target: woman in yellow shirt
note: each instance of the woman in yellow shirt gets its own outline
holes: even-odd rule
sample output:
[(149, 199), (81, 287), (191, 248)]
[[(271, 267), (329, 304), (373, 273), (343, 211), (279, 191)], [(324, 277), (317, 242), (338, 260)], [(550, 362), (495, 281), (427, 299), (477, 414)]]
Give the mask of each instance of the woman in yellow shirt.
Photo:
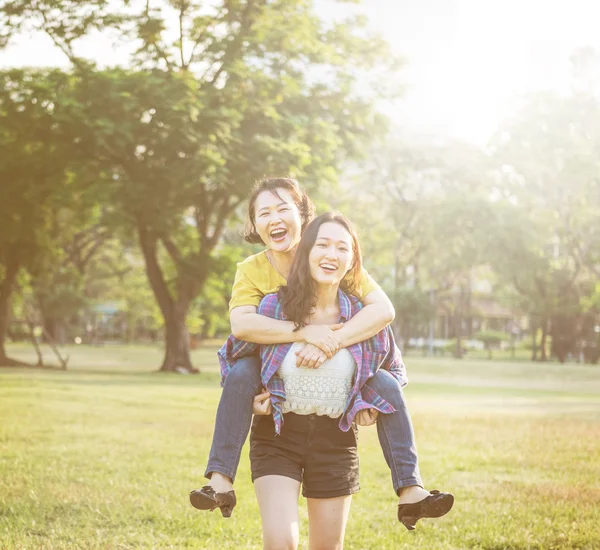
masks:
[[(370, 338), (387, 326), (394, 318), (393, 306), (385, 294), (363, 269), (358, 297), (365, 307), (346, 323), (333, 325), (308, 324), (297, 331), (293, 322), (273, 319), (257, 313), (257, 308), (263, 296), (277, 291), (280, 286), (285, 285), (302, 232), (314, 216), (314, 205), (295, 180), (288, 178), (269, 178), (256, 183), (250, 195), (245, 238), (248, 242), (265, 244), (266, 250), (249, 257), (238, 265), (230, 303), (230, 320), (233, 335), (239, 339), (260, 344), (274, 344), (294, 342), (307, 342), (298, 353), (297, 366), (317, 368), (341, 349)], [(233, 484), (243, 445), (248, 434), (253, 413), (265, 414), (270, 403), (268, 394), (260, 392), (260, 358), (246, 357), (238, 360), (226, 379), (217, 412), (213, 442), (205, 475), (210, 479), (209, 484), (191, 493), (190, 499), (195, 508), (212, 510), (218, 506), (227, 518), (236, 504)], [(390, 468), (395, 492), (400, 496), (399, 511), (411, 510), (431, 494), (422, 487), (412, 425), (400, 385), (390, 374), (381, 369), (367, 384), (395, 408), (397, 412), (379, 417), (378, 433), (384, 456)], [(377, 421), (377, 411), (361, 410), (356, 419), (359, 425), (369, 425)]]

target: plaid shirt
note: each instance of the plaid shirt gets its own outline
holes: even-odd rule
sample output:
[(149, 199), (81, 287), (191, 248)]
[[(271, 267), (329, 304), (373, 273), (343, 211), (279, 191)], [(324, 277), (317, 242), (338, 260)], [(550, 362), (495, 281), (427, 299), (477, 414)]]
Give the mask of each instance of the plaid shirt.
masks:
[[(372, 407), (385, 415), (395, 411), (394, 407), (365, 384), (380, 368), (386, 369), (404, 386), (409, 382), (399, 348), (395, 344), (392, 329), (388, 326), (372, 338), (348, 347), (357, 365), (356, 375), (346, 404), (345, 413), (341, 416), (339, 427), (344, 431), (348, 431), (358, 411)], [(282, 403), (286, 398), (284, 384), (277, 372), (293, 343), (265, 345), (256, 344), (240, 340), (231, 335), (218, 353), (223, 384), (235, 361), (242, 357), (259, 353), (262, 361), (261, 377), (263, 386), (270, 392), (276, 433), (279, 434), (283, 424)], [(339, 290), (338, 294), (340, 309), (339, 322), (346, 322), (360, 311), (363, 306), (358, 299)], [(279, 320), (286, 319), (276, 294), (268, 294), (262, 300), (258, 308), (258, 313)]]

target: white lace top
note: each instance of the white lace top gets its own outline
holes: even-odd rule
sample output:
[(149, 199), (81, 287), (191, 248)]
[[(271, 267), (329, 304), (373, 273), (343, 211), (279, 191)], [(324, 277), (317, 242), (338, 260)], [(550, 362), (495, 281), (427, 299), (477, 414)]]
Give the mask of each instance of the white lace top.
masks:
[(305, 343), (294, 343), (287, 354), (278, 370), (279, 375), (284, 383), (286, 399), (282, 404), (282, 413), (292, 412), (303, 415), (314, 414), (337, 418), (344, 413), (347, 399), (351, 391), (354, 375), (356, 368), (356, 363), (351, 353), (346, 349), (342, 349), (330, 359), (324, 362), (322, 366), (317, 369), (302, 367), (296, 367), (296, 351), (303, 348)]

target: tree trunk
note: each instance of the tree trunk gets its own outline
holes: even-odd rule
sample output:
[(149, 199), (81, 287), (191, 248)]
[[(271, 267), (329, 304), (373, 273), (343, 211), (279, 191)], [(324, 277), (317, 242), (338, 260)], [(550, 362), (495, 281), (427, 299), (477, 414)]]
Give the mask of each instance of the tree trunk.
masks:
[(39, 309), (40, 309), (45, 333), (50, 335), (50, 337), (56, 339), (56, 323), (55, 319), (50, 317), (47, 313), (46, 308), (41, 306), (41, 301), (38, 301)]
[(20, 266), (17, 258), (9, 254), (7, 262), (5, 266), (5, 274), (4, 278), (0, 283), (0, 366), (15, 366), (24, 365), (24, 363), (9, 358), (6, 353), (5, 343), (10, 317), (11, 310), (10, 305), (10, 301)]
[(27, 324), (29, 330), (30, 338), (36, 352), (37, 358), (37, 367), (43, 367), (44, 365), (43, 356), (41, 351), (37, 337), (35, 334), (35, 323), (28, 321)]
[(169, 319), (165, 319), (165, 339), (166, 343), (164, 359), (160, 369), (162, 371), (177, 371), (177, 369), (183, 369), (188, 372), (198, 372), (198, 369), (194, 368), (192, 364), (190, 355), (189, 334), (185, 321), (190, 302), (186, 304), (177, 304), (181, 306), (174, 308), (173, 314)]
[(62, 320), (48, 315), (45, 309), (40, 308), (43, 323), (44, 335), (44, 341), (47, 342), (51, 340), (55, 342), (59, 345), (65, 345), (66, 338), (65, 335), (65, 326)]
[(531, 361), (533, 362), (537, 361), (537, 331), (538, 327), (535, 319), (532, 315), (530, 326), (531, 324), (532, 346), (532, 350)]
[(548, 329), (548, 320), (545, 316), (542, 321), (542, 334), (540, 346), (541, 350), (540, 351), (540, 361), (544, 362), (547, 361), (546, 344)]
[(462, 347), (462, 332), (463, 310), (464, 305), (465, 301), (465, 289), (463, 284), (461, 284), (455, 316), (455, 333), (456, 339), (455, 358), (463, 358)]
[(199, 372), (192, 364), (190, 355), (189, 342), (189, 334), (185, 323), (187, 314), (192, 301), (196, 295), (194, 290), (190, 290), (191, 284), (185, 284), (180, 274), (178, 278), (179, 296), (175, 301), (170, 293), (157, 258), (157, 247), (158, 241), (157, 237), (141, 224), (138, 227), (138, 235), (146, 267), (146, 273), (162, 314), (165, 324), (165, 355), (159, 371), (182, 372)]
[(435, 300), (435, 290), (431, 289), (429, 291), (429, 300), (431, 308), (431, 316), (428, 322), (428, 342), (427, 347), (429, 356), (434, 356), (434, 345), (433, 341), (435, 336), (436, 307)]
[(454, 356), (457, 358), (462, 358), (462, 316), (460, 311), (457, 311), (455, 315), (455, 328), (456, 344)]

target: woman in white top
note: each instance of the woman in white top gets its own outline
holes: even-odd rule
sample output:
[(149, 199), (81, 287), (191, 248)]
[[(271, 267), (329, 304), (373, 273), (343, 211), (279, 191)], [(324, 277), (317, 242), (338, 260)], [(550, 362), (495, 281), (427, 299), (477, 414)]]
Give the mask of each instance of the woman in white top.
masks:
[[(287, 400), (282, 403), (283, 423), (280, 436), (275, 436), (273, 416), (256, 416), (251, 435), (251, 467), (263, 525), (264, 548), (296, 548), (298, 544), (298, 497), (301, 484), (308, 503), (310, 548), (342, 548), (352, 494), (358, 491), (358, 461), (355, 427), (344, 433), (339, 427), (339, 417), (344, 413), (357, 364), (347, 349), (339, 352), (317, 369), (296, 368), (296, 349), (293, 345), (287, 352), (276, 373), (283, 381)], [(308, 226), (298, 248), (288, 281), (290, 286), (281, 287), (278, 297), (286, 317), (301, 326), (307, 323), (329, 325), (337, 323), (340, 317), (338, 290), (346, 274), (361, 261), (355, 232), (342, 216), (322, 224), (322, 215)]]
[[(310, 548), (342, 548), (352, 494), (358, 491), (358, 461), (355, 426), (352, 422), (358, 413), (373, 410), (388, 414), (394, 413), (394, 408), (365, 384), (379, 368), (385, 368), (400, 382), (405, 379), (404, 365), (388, 328), (367, 341), (340, 351), (316, 370), (295, 367), (296, 345), (284, 344), (261, 346), (262, 380), (269, 390), (268, 416), (257, 416), (252, 428), (250, 453), (252, 474), (261, 513), (265, 548), (296, 548), (298, 544), (298, 496), (301, 485), (308, 504)], [(327, 213), (315, 219), (307, 228), (298, 247), (286, 286), (281, 287), (278, 293), (265, 296), (259, 307), (260, 314), (293, 321), (297, 329), (308, 323), (331, 324), (350, 319), (363, 306), (350, 294), (361, 270), (361, 255), (356, 232), (348, 220), (339, 214)], [(436, 517), (448, 511), (452, 504), (453, 496), (435, 491), (423, 501), (425, 517)]]

